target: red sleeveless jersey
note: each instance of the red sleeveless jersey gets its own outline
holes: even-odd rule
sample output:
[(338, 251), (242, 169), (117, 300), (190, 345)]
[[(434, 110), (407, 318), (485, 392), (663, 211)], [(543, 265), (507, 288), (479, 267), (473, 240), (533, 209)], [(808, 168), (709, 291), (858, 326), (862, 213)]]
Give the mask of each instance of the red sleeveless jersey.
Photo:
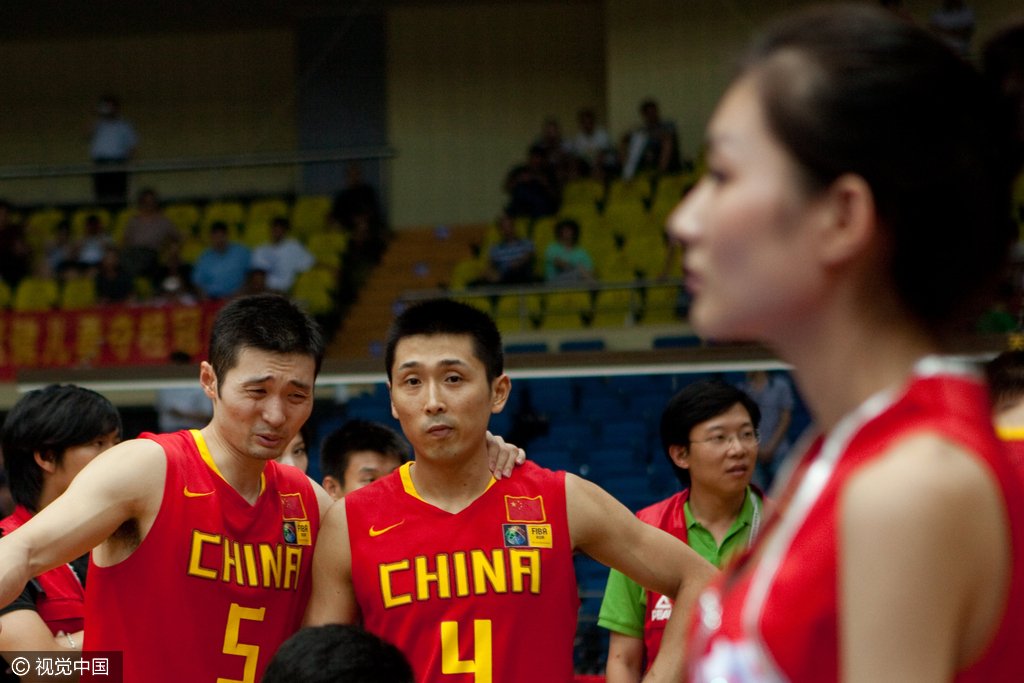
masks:
[(256, 683), (281, 643), (299, 629), (310, 592), (312, 552), (319, 525), (319, 507), (309, 479), (297, 469), (267, 462), (258, 500), (251, 506), (221, 477), (198, 430), (161, 435), (142, 434), (163, 446), (168, 464), (162, 504), (152, 528), (137, 549), (125, 560), (108, 568), (90, 564), (86, 594), (86, 650), (123, 651), (125, 683)]
[(1001, 428), (997, 430), (997, 434), (1003, 442), (1007, 451), (1006, 455), (1010, 463), (1023, 481), (1024, 479), (1024, 428)]
[(453, 515), (425, 502), (416, 492), (410, 477), (411, 462), (372, 485), (345, 496), (353, 568), (351, 577), (366, 629), (396, 644), (410, 660), (419, 683), (481, 683), (522, 681), (567, 683), (573, 680), (572, 652), (579, 604), (568, 529), (564, 473), (548, 471), (528, 462), (511, 477), (495, 482), (465, 510)]
[[(55, 636), (60, 631), (67, 633), (76, 633), (83, 629), (84, 619), (85, 591), (79, 578), (70, 565), (66, 564), (55, 568), (42, 574), (36, 578), (42, 590), (36, 600), (35, 608), (40, 617)], [(10, 534), (34, 516), (26, 507), (18, 505), (12, 515), (0, 521), (0, 528), (4, 535)]]
[(1012, 469), (992, 429), (987, 391), (969, 368), (931, 356), (916, 363), (911, 381), (900, 390), (879, 393), (841, 421), (826, 439), (819, 439), (804, 459), (787, 492), (788, 509), (771, 523), (772, 528), (756, 545), (763, 546), (756, 562), (737, 563), (731, 572), (701, 595), (689, 642), (690, 680), (695, 683), (834, 682), (839, 680), (839, 654), (837, 601), (840, 507), (844, 486), (861, 468), (883, 455), (897, 442), (917, 432), (931, 432), (960, 445), (991, 471), (999, 485), (1008, 518), (1011, 547), (1010, 585), (1005, 610), (995, 636), (978, 661), (956, 674), (956, 683), (1018, 680), (1024, 641), (1024, 485)]

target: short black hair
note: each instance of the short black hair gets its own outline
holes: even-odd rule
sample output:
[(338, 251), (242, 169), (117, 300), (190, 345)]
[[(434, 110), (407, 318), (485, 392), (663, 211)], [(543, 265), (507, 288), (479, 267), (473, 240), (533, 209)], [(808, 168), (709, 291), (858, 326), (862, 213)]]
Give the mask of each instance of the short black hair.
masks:
[(286, 217), (280, 216), (273, 218), (272, 223), (273, 226), (282, 226), (286, 231), (290, 230), (291, 225), (289, 220)]
[(116, 431), (120, 439), (123, 425), (118, 411), (108, 399), (93, 391), (70, 384), (62, 385), (55, 384), (24, 394), (8, 413), (0, 431), (0, 441), (6, 473), (14, 501), (36, 513), (43, 484), (42, 470), (35, 461), (34, 455), (37, 451), (42, 458), (61, 465), (66, 449), (83, 445)]
[(684, 488), (690, 485), (689, 473), (674, 462), (669, 452), (671, 445), (689, 446), (691, 430), (697, 425), (725, 413), (737, 404), (742, 405), (748, 413), (755, 430), (760, 423), (761, 413), (756, 403), (743, 391), (720, 380), (702, 380), (689, 385), (672, 397), (662, 415), (660, 425), (660, 431), (663, 450), (680, 482)]
[(320, 450), (320, 465), (322, 477), (331, 476), (344, 486), (345, 474), (352, 454), (361, 451), (372, 451), (388, 457), (393, 457), (403, 464), (410, 459), (410, 447), (399, 434), (389, 427), (363, 419), (352, 419), (323, 439)]
[(331, 624), (322, 626), (304, 628), (283, 643), (266, 668), (260, 683), (414, 683), (413, 669), (397, 647), (357, 626)]
[[(212, 328), (209, 346), (209, 361), (218, 380), (222, 380), (237, 363), (239, 355), (244, 348), (251, 348), (272, 353), (309, 355), (315, 362), (315, 374), (319, 373), (325, 349), (325, 342), (320, 327), (310, 315), (289, 299), (278, 294), (258, 294), (234, 299), (223, 307), (218, 314)], [(218, 381), (218, 393), (221, 385)]]
[(449, 299), (433, 299), (411, 306), (398, 316), (390, 328), (387, 339), (385, 358), (387, 376), (390, 382), (396, 347), (402, 338), (419, 335), (465, 335), (472, 337), (474, 354), (484, 364), (489, 384), (503, 373), (503, 352), (500, 334), (492, 318), (486, 313), (466, 304)]
[(1024, 351), (1006, 351), (987, 363), (984, 368), (989, 387), (990, 396), (993, 404), (1003, 401), (1024, 397)]
[(211, 234), (214, 232), (222, 232), (227, 233), (229, 229), (227, 224), (223, 221), (214, 221), (210, 226), (209, 230)]

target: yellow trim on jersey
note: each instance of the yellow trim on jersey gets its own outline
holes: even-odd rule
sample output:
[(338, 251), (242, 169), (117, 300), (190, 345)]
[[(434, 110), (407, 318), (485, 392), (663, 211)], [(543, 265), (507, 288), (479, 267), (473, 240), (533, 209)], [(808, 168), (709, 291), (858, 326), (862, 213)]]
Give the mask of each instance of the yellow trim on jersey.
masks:
[[(415, 461), (410, 461), (405, 463), (399, 468), (399, 472), (404, 491), (411, 496), (426, 503), (426, 501), (417, 492), (411, 478), (411, 468)], [(485, 492), (491, 488), (497, 481), (492, 476), (485, 490)]]
[(996, 432), (1000, 439), (1007, 441), (1015, 441), (1024, 440), (1024, 427), (997, 427)]
[[(212, 457), (200, 431), (194, 429), (189, 431), (192, 435), (203, 460), (211, 470), (219, 476), (222, 480), (226, 481)], [(266, 487), (265, 475), (261, 472), (259, 494), (262, 494)]]

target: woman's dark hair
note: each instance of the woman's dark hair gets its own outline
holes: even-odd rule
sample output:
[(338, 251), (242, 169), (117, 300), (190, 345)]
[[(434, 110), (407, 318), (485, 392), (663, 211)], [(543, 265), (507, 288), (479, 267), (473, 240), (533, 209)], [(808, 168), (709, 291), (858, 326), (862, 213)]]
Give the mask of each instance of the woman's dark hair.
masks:
[(35, 461), (34, 454), (38, 452), (42, 458), (61, 466), (67, 448), (84, 445), (114, 432), (121, 437), (122, 425), (119, 413), (109, 400), (93, 391), (69, 384), (65, 385), (53, 385), (26, 393), (16, 403), (7, 415), (0, 432), (0, 440), (6, 473), (14, 501), (36, 513), (43, 484), (42, 470)]
[(689, 472), (675, 464), (669, 452), (672, 445), (689, 446), (691, 432), (694, 427), (727, 412), (736, 404), (742, 405), (749, 414), (753, 426), (756, 430), (760, 422), (761, 413), (756, 403), (743, 391), (720, 380), (702, 380), (689, 385), (671, 398), (661, 417), (660, 432), (664, 452), (684, 489), (690, 485)]
[(572, 232), (572, 239), (573, 245), (578, 244), (580, 235), (580, 226), (575, 220), (569, 219), (565, 219), (558, 222), (555, 226), (554, 233), (557, 238), (563, 228), (568, 227)]
[(752, 76), (761, 98), (769, 128), (794, 157), (811, 192), (822, 191), (847, 172), (861, 176), (870, 185), (878, 216), (891, 251), (890, 276), (905, 310), (937, 338), (950, 331), (951, 321), (964, 322), (982, 301), (1004, 266), (1013, 234), (1010, 218), (1010, 186), (1017, 164), (996, 92), (978, 71), (928, 32), (879, 8), (855, 5), (821, 6), (796, 13), (770, 26), (755, 43), (743, 63), (743, 74)]
[(319, 372), (325, 349), (325, 342), (319, 326), (311, 316), (289, 299), (277, 294), (259, 294), (234, 299), (220, 310), (212, 327), (209, 348), (209, 361), (218, 380), (218, 393), (225, 375), (237, 364), (240, 352), (247, 347), (272, 353), (309, 355), (315, 362), (315, 374)]
[(406, 337), (420, 335), (464, 335), (472, 338), (474, 355), (483, 363), (489, 383), (503, 373), (503, 352), (500, 334), (492, 318), (487, 314), (469, 305), (449, 299), (434, 299), (417, 304), (405, 310), (393, 323), (388, 334), (385, 352), (386, 372), (390, 381), (394, 362), (395, 350), (400, 340)]

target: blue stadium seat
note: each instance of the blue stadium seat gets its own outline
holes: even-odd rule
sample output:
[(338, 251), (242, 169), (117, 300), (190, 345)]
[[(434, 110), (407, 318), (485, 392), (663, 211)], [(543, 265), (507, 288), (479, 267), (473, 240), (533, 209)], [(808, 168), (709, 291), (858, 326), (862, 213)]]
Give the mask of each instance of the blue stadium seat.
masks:
[(562, 352), (601, 351), (605, 349), (605, 343), (603, 339), (595, 339), (593, 340), (565, 341), (559, 345), (559, 351)]
[(692, 348), (702, 346), (702, 341), (700, 337), (693, 335), (683, 335), (681, 336), (674, 336), (658, 337), (653, 340), (653, 348), (657, 349), (670, 348)]
[(527, 353), (546, 353), (548, 350), (548, 345), (544, 342), (539, 342), (537, 343), (525, 343), (509, 344), (505, 346), (504, 351), (506, 354)]
[(551, 424), (549, 434), (552, 439), (557, 439), (569, 442), (586, 443), (594, 440), (594, 433), (590, 424), (585, 422), (573, 421), (560, 421)]
[(605, 445), (627, 445), (635, 448), (640, 447), (647, 441), (648, 432), (646, 423), (641, 420), (610, 420), (602, 422), (601, 429), (601, 442)]
[(557, 415), (572, 412), (575, 406), (575, 393), (569, 381), (559, 381), (545, 380), (543, 381), (532, 381), (530, 385), (530, 405), (536, 412)]
[(607, 449), (603, 448), (587, 451), (583, 454), (590, 467), (589, 477), (594, 480), (601, 481), (613, 476), (627, 476), (647, 471), (638, 463), (633, 451), (625, 448)]
[(581, 396), (579, 414), (586, 419), (591, 420), (617, 419), (621, 417), (624, 411), (622, 401), (615, 395), (585, 393)]
[(507, 411), (503, 411), (502, 413), (492, 414), (490, 418), (488, 428), (491, 433), (507, 439), (511, 432), (513, 419), (511, 413)]
[(662, 414), (672, 396), (671, 394), (655, 393), (646, 393), (630, 397), (628, 410), (626, 412), (626, 416), (633, 418), (651, 420), (656, 425), (660, 420)]
[(564, 450), (550, 450), (528, 449), (527, 455), (534, 463), (542, 467), (552, 470), (578, 473), (579, 467), (572, 458), (570, 453)]

